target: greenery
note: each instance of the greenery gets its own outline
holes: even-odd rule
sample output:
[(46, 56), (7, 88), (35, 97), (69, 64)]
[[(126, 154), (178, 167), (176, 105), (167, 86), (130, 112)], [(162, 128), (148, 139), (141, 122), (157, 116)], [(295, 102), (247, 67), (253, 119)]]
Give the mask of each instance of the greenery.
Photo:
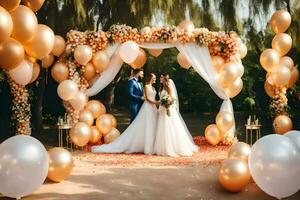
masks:
[[(166, 24), (175, 25), (186, 18), (191, 19), (197, 27), (205, 27), (211, 30), (235, 30), (242, 38), (248, 48), (248, 55), (243, 61), (245, 72), (243, 77), (244, 85), (243, 91), (233, 101), (235, 111), (244, 112), (245, 116), (256, 113), (266, 125), (271, 130), (269, 107), (270, 100), (264, 91), (263, 85), (265, 78), (265, 72), (259, 64), (259, 55), (265, 49), (271, 47), (271, 41), (274, 35), (268, 26), (268, 21), (274, 11), (278, 9), (287, 9), (292, 14), (292, 24), (288, 32), (293, 38), (294, 46), (289, 54), (298, 65), (300, 61), (299, 50), (300, 36), (297, 31), (300, 24), (300, 1), (296, 0), (246, 0), (240, 1), (232, 0), (113, 0), (47, 0), (44, 6), (38, 13), (39, 22), (49, 25), (57, 34), (65, 36), (68, 31), (72, 29), (83, 31), (88, 30), (106, 30), (113, 24), (120, 23), (139, 28), (150, 25), (161, 25)], [(185, 112), (217, 112), (221, 104), (221, 100), (215, 95), (207, 83), (196, 73), (192, 70), (181, 69), (176, 61), (177, 49), (170, 49), (163, 52), (161, 56), (155, 58), (149, 55), (145, 69), (146, 73), (153, 72), (158, 75), (164, 73), (169, 73), (177, 85), (180, 98), (181, 109)], [(37, 96), (33, 101), (33, 107), (43, 113), (55, 116), (61, 115), (65, 112), (61, 105), (61, 101), (56, 94), (57, 83), (52, 79), (49, 71), (43, 69), (38, 83), (29, 86), (32, 96)], [(124, 65), (121, 71), (111, 85), (95, 97), (104, 101), (108, 107), (114, 106), (118, 108), (127, 106), (126, 97), (126, 86), (130, 71), (129, 66)], [(2, 81), (4, 76), (0, 73), (0, 99), (1, 103), (0, 118), (8, 121), (8, 108), (10, 99), (8, 86), (6, 82)], [(299, 120), (299, 96), (300, 88), (299, 83), (294, 89), (288, 92), (289, 104), (295, 121)], [(41, 117), (38, 111), (33, 113), (33, 120), (38, 122)], [(4, 123), (4, 127), (8, 124)]]

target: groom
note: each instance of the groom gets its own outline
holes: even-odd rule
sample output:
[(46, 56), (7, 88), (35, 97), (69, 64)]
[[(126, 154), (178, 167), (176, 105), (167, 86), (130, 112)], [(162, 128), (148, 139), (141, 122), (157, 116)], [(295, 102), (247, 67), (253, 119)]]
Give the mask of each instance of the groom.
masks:
[(131, 117), (131, 122), (134, 120), (138, 113), (144, 100), (142, 80), (144, 76), (144, 73), (142, 69), (138, 69), (133, 71), (133, 77), (130, 81), (129, 79), (128, 89), (128, 93), (130, 100), (129, 106), (130, 110), (130, 115), (131, 113), (130, 119)]

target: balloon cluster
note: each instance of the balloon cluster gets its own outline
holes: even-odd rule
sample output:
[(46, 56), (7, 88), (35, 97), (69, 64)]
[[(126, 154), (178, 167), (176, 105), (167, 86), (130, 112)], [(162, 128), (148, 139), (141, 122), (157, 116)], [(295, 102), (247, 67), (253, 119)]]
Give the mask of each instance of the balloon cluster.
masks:
[[(264, 86), (266, 92), (272, 99), (271, 107), (273, 112), (275, 116), (286, 115), (285, 118), (288, 118), (286, 109), (288, 104), (288, 101), (286, 97), (286, 93), (287, 89), (293, 87), (299, 78), (299, 72), (293, 61), (290, 57), (286, 55), (292, 47), (292, 39), (289, 34), (285, 33), (289, 27), (291, 23), (291, 17), (290, 13), (285, 10), (279, 10), (273, 14), (269, 23), (272, 29), (276, 35), (275, 36), (272, 41), (272, 48), (263, 51), (260, 57), (260, 62), (262, 66), (267, 72), (266, 76), (266, 80)], [(276, 118), (274, 121), (274, 125), (276, 125), (275, 130), (276, 133), (283, 133), (279, 130), (283, 130), (287, 131), (292, 129), (291, 123), (287, 124), (280, 123), (282, 124), (277, 123), (278, 119)], [(277, 127), (282, 125), (286, 127)], [(288, 126), (291, 129), (287, 129)], [(287, 121), (291, 121), (290, 119)]]
[(300, 176), (300, 131), (289, 131), (284, 135), (273, 134), (262, 137), (251, 147), (247, 144), (242, 142), (235, 143), (230, 149), (228, 153), (228, 159), (224, 161), (219, 172), (219, 182), (227, 191), (236, 192), (242, 191), (245, 186), (249, 183), (251, 176), (256, 184), (265, 192), (270, 195), (279, 199), (291, 196), (300, 189), (300, 184), (299, 180)]
[(231, 144), (234, 142), (232, 141), (226, 141), (229, 140), (227, 133), (233, 126), (234, 124), (234, 118), (232, 113), (224, 111), (222, 111), (218, 113), (216, 117), (216, 124), (212, 124), (206, 127), (205, 132), (205, 137), (208, 142), (212, 145), (216, 145), (222, 142), (225, 144)]
[[(235, 56), (234, 61), (227, 62), (223, 57), (218, 55), (216, 56), (212, 56), (212, 65), (213, 69), (217, 74), (217, 79), (225, 92), (228, 98), (232, 98), (238, 95), (241, 91), (243, 87), (243, 82), (241, 78), (244, 73), (244, 68), (242, 64), (241, 59), (245, 57), (247, 53), (247, 49), (239, 38), (239, 52), (237, 56)], [(234, 125), (234, 118), (233, 113), (221, 111), (218, 114), (216, 118), (216, 124), (212, 124), (207, 127), (205, 131), (205, 137), (210, 144), (216, 145), (222, 141), (225, 144), (232, 144), (235, 140), (235, 138), (229, 137), (228, 132)]]
[(64, 39), (59, 36), (55, 36), (52, 30), (47, 25), (39, 24), (37, 18), (34, 12), (38, 11), (44, 3), (44, 0), (22, 0), (22, 5), (20, 0), (14, 0), (10, 1), (4, 0), (0, 0), (0, 67), (7, 73), (11, 87), (13, 98), (12, 116), (17, 119), (17, 134), (30, 134), (30, 106), (28, 102), (28, 93), (25, 87), (28, 84), (33, 82), (38, 78), (40, 71), (40, 67), (36, 60), (41, 60), (42, 67), (46, 68), (50, 67), (54, 60), (54, 55), (59, 57), (64, 50)]
[(245, 143), (241, 142), (236, 142), (238, 143), (233, 144), (228, 153), (228, 159), (224, 161), (219, 172), (219, 181), (224, 188), (229, 191), (234, 192), (239, 192), (243, 190), (245, 186), (249, 183), (251, 177), (250, 172), (248, 166), (248, 157), (250, 153), (251, 149), (249, 145)]
[(106, 108), (101, 102), (96, 100), (92, 100), (88, 101), (88, 98), (84, 92), (78, 89), (78, 85), (75, 81), (71, 80), (63, 80), (59, 85), (57, 89), (58, 95), (64, 100), (64, 104), (68, 112), (71, 116), (73, 120), (73, 126), (70, 131), (70, 138), (74, 144), (81, 147), (87, 145), (88, 143), (95, 144), (99, 142), (103, 135), (105, 143), (109, 143), (115, 139), (120, 135), (119, 131), (116, 128), (117, 122), (114, 116), (110, 114), (106, 114)]
[(121, 133), (116, 129), (117, 123), (116, 118), (110, 114), (106, 114), (106, 110), (104, 105), (100, 102), (96, 100), (90, 100), (86, 105), (82, 111), (81, 109), (79, 116), (79, 121), (71, 128), (70, 135), (72, 142), (78, 146), (84, 146), (88, 143), (93, 144), (99, 143), (103, 137), (105, 143), (109, 143), (116, 139)]
[(248, 162), (251, 175), (256, 184), (265, 192), (270, 195), (279, 199), (285, 198), (290, 196), (297, 192), (300, 188), (300, 142), (300, 131), (290, 131), (283, 135), (273, 134), (263, 137), (256, 142), (251, 149)]
[(39, 186), (43, 184), (47, 176), (48, 168), (49, 165), (47, 152), (44, 146), (36, 139), (32, 137), (23, 135), (20, 135), (9, 138), (0, 144), (0, 161), (1, 165), (0, 170), (0, 193), (5, 196), (18, 199), (22, 197), (30, 194), (37, 190)]
[[(71, 153), (63, 148), (53, 148), (48, 151), (48, 155), (44, 146), (36, 139), (30, 136), (18, 135), (5, 140), (0, 146), (0, 164), (1, 162), (0, 175), (1, 180), (0, 187), (0, 193), (8, 197), (19, 198), (30, 194), (37, 190), (39, 186), (43, 184), (48, 174), (49, 179), (55, 182), (60, 182), (68, 178), (73, 168), (73, 158)], [(31, 156), (23, 156), (25, 154)]]

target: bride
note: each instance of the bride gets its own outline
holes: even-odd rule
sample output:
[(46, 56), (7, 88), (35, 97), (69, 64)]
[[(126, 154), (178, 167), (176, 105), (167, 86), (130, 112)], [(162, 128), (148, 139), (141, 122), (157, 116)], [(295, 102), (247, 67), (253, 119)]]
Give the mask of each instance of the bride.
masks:
[(158, 115), (158, 122), (156, 132), (156, 138), (154, 146), (153, 153), (159, 155), (176, 157), (177, 156), (192, 156), (194, 152), (198, 152), (198, 147), (194, 143), (192, 137), (189, 132), (179, 112), (178, 99), (175, 85), (168, 75), (161, 76), (160, 100), (161, 104), (159, 108)]
[(147, 77), (144, 92), (145, 97), (145, 101), (142, 106), (136, 118), (124, 132), (116, 140), (109, 144), (105, 144), (100, 146), (93, 146), (91, 150), (94, 153), (128, 153), (143, 152), (146, 154), (152, 154), (153, 150), (157, 120), (157, 108), (158, 102), (155, 100), (156, 92), (155, 88), (152, 86), (156, 81), (156, 77), (152, 72)]

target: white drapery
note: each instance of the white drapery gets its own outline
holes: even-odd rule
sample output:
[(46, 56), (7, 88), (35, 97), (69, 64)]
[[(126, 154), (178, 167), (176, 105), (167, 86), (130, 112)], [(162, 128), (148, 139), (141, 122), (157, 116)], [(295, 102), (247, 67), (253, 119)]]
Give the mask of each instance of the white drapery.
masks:
[(97, 94), (101, 91), (108, 85), (112, 82), (115, 76), (117, 75), (121, 68), (123, 64), (123, 60), (120, 57), (118, 53), (119, 44), (114, 44), (110, 46), (109, 46), (107, 50), (106, 51), (108, 54), (110, 58), (110, 61), (108, 66), (106, 70), (99, 75), (97, 76), (93, 79), (90, 82), (91, 87), (87, 90), (87, 96), (93, 96)]
[[(194, 43), (181, 44), (181, 43), (172, 44), (162, 43), (143, 43), (139, 45), (141, 48), (152, 49), (164, 49), (169, 48), (176, 47), (182, 55), (184, 55), (189, 62), (192, 66), (195, 71), (207, 82), (219, 98), (224, 100), (220, 109), (220, 111), (226, 111), (230, 113), (234, 116), (233, 107), (230, 98), (226, 94), (223, 88), (220, 84), (218, 80), (218, 74), (213, 70), (212, 65), (211, 57), (208, 48), (203, 46), (201, 47)], [(111, 57), (109, 65), (105, 71), (98, 77), (91, 81), (91, 87), (87, 91), (87, 95), (91, 96), (95, 95), (105, 88), (115, 77), (121, 68), (123, 62), (118, 53), (119, 44), (114, 44), (107, 49), (107, 51)], [(234, 125), (227, 133), (227, 136), (234, 137), (235, 133), (235, 122)]]

